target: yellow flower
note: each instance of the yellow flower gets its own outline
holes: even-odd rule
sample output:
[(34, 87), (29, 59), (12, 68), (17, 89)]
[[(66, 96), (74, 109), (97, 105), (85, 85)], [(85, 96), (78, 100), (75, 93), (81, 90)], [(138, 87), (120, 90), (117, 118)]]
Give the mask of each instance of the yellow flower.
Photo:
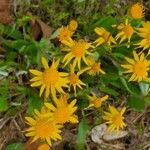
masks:
[(93, 42), (96, 43), (96, 47), (102, 44), (106, 44), (107, 43), (108, 45), (112, 45), (110, 44), (112, 43), (116, 44), (115, 40), (112, 36), (110, 32), (106, 31), (103, 27), (98, 28), (100, 27), (96, 27), (94, 31), (100, 36), (96, 41)]
[(62, 26), (59, 30), (59, 41), (62, 42), (63, 40), (67, 40), (68, 38), (72, 38), (70, 37), (74, 34), (73, 33), (71, 30), (70, 31), (68, 27), (64, 27)]
[(61, 139), (60, 132), (61, 132), (60, 128), (62, 128), (62, 125), (57, 124), (53, 119), (52, 117), (52, 113), (47, 111), (43, 111), (39, 112), (38, 110), (36, 110), (35, 109), (33, 118), (31, 117), (25, 117), (26, 121), (26, 122), (29, 126), (25, 131), (25, 135), (28, 137), (33, 137), (32, 143), (33, 142), (39, 139), (44, 140), (51, 146), (51, 140), (58, 141), (56, 140)]
[(124, 119), (123, 115), (125, 112), (126, 108), (124, 107), (119, 111), (113, 106), (109, 106), (109, 108), (110, 112), (104, 112), (105, 115), (104, 115), (103, 119), (108, 121), (105, 123), (109, 124), (108, 130), (110, 131), (117, 130), (117, 132), (120, 128), (122, 129), (127, 125), (124, 123)]
[(67, 84), (69, 82), (68, 79), (68, 73), (62, 72), (58, 72), (57, 68), (59, 64), (59, 60), (58, 59), (55, 63), (55, 61), (53, 61), (51, 66), (49, 67), (47, 60), (46, 60), (43, 56), (41, 60), (44, 67), (44, 71), (43, 72), (36, 70), (32, 69), (28, 70), (34, 75), (36, 76), (29, 81), (34, 82), (30, 85), (33, 87), (41, 86), (40, 91), (40, 96), (41, 96), (45, 88), (46, 90), (45, 95), (46, 99), (49, 95), (50, 93), (55, 99), (56, 95), (56, 91), (58, 91), (60, 93), (64, 93), (63, 89), (61, 88), (64, 87), (68, 87)]
[(69, 23), (68, 28), (69, 30), (74, 32), (77, 28), (78, 26), (78, 24), (76, 20), (71, 20)]
[(134, 32), (134, 29), (133, 28), (128, 21), (128, 20), (127, 18), (124, 24), (122, 23), (116, 28), (121, 31), (116, 35), (116, 40), (120, 39), (120, 43), (127, 39), (128, 39), (128, 42), (130, 42), (130, 40)]
[(69, 122), (74, 123), (78, 123), (78, 117), (74, 114), (77, 109), (76, 105), (75, 107), (76, 101), (76, 99), (74, 99), (69, 105), (67, 101), (68, 100), (68, 96), (66, 95), (61, 95), (59, 99), (57, 99), (54, 101), (56, 106), (56, 107), (50, 103), (45, 103), (45, 105), (51, 112), (52, 110), (54, 120), (58, 123), (65, 124), (63, 123)]
[(139, 19), (143, 17), (144, 15), (144, 6), (142, 4), (138, 3), (137, 3), (133, 5), (132, 5), (129, 11), (129, 14), (131, 18), (135, 19)]
[(95, 58), (90, 58), (86, 61), (88, 62), (88, 66), (90, 67), (88, 71), (86, 72), (91, 75), (95, 75), (100, 73), (105, 74), (105, 73), (101, 68), (101, 63), (99, 62), (97, 62), (93, 59)]
[(71, 39), (66, 40), (62, 41), (63, 44), (69, 47), (69, 48), (65, 50), (68, 52), (65, 56), (63, 60), (63, 63), (65, 63), (64, 66), (65, 66), (73, 59), (74, 59), (73, 62), (73, 66), (79, 65), (78, 66), (79, 70), (81, 65), (81, 61), (83, 58), (83, 60), (87, 65), (86, 55), (91, 55), (93, 54), (88, 51), (88, 50), (91, 46), (92, 48), (91, 44), (83, 40), (75, 41)]
[(92, 96), (88, 96), (90, 101), (89, 107), (93, 107), (93, 105), (96, 109), (97, 108), (101, 107), (102, 103), (107, 100), (109, 96), (107, 95), (106, 95), (103, 97), (98, 97), (95, 95), (96, 94), (92, 92)]
[(147, 79), (150, 63), (145, 57), (143, 52), (139, 57), (138, 54), (134, 51), (133, 53), (134, 59), (130, 59), (132, 58), (125, 57), (126, 61), (130, 64), (120, 65), (124, 68), (128, 70), (123, 73), (132, 73), (132, 75), (129, 80), (130, 81), (138, 81), (138, 82), (142, 80), (146, 80)]
[(143, 38), (140, 42), (137, 43), (138, 46), (139, 44), (139, 48), (141, 48), (145, 49), (150, 48), (150, 21), (146, 21), (148, 22), (143, 22), (142, 25), (143, 27), (137, 29), (138, 31), (138, 35)]
[(39, 146), (38, 149), (39, 150), (50, 150), (50, 148), (48, 144), (43, 144)]
[(88, 70), (90, 68), (86, 68), (79, 71), (80, 72), (75, 73), (74, 68), (71, 64), (71, 68), (70, 66), (71, 70), (69, 76), (69, 78), (70, 88), (72, 85), (75, 93), (75, 97), (76, 95), (76, 89), (78, 86), (81, 90), (82, 88), (82, 86), (86, 86), (86, 84), (81, 81), (79, 77), (82, 73)]

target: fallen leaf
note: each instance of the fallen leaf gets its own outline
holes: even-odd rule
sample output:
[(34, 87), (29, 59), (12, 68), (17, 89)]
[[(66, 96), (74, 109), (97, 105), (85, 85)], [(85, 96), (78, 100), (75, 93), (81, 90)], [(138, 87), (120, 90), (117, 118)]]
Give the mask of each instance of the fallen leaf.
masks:
[(0, 11), (5, 11), (7, 9), (8, 11), (9, 7), (9, 1), (7, 0), (0, 0)]
[(0, 23), (6, 24), (10, 22), (11, 21), (10, 10), (10, 4), (9, 0), (0, 0)]
[(91, 135), (92, 141), (98, 144), (100, 144), (104, 141), (109, 141), (119, 139), (125, 137), (128, 133), (128, 132), (123, 130), (117, 131), (111, 131), (113, 132), (108, 131), (108, 128), (106, 124), (105, 123), (94, 127), (91, 131)]
[(91, 135), (92, 141), (98, 144), (101, 144), (103, 142), (102, 138), (104, 134), (105, 133), (107, 128), (106, 124), (100, 124), (102, 125), (95, 126), (91, 131)]
[(109, 141), (119, 139), (125, 137), (128, 133), (128, 132), (123, 130), (117, 131), (115, 131), (109, 132), (107, 129), (104, 135), (103, 134), (103, 139), (107, 141)]
[(35, 16), (35, 17), (31, 15), (33, 14), (28, 13), (33, 18), (30, 22), (32, 29), (32, 35), (35, 40), (39, 40), (42, 38), (40, 37), (46, 38), (50, 38), (52, 34), (52, 33), (54, 30), (55, 29), (49, 26), (41, 20)]
[(10, 12), (4, 11), (2, 12), (0, 12), (0, 23), (1, 23), (5, 24), (10, 23), (11, 19), (11, 17), (9, 13)]
[(24, 148), (24, 150), (37, 150), (38, 147), (38, 143), (36, 142), (31, 143), (32, 139), (31, 138), (25, 143)]

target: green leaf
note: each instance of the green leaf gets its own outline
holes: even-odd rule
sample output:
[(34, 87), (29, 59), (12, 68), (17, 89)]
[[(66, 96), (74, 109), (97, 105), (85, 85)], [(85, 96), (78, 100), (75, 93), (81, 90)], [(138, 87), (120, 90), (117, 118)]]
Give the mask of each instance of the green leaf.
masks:
[(144, 97), (145, 104), (149, 106), (150, 106), (150, 96), (145, 96), (147, 97)]
[(5, 111), (8, 109), (8, 105), (7, 101), (4, 97), (0, 97), (0, 112)]
[(6, 148), (6, 150), (23, 150), (23, 144), (21, 143), (15, 143), (8, 145)]
[(141, 92), (145, 97), (148, 93), (149, 91), (149, 84), (142, 82), (140, 82), (139, 85)]
[(77, 150), (83, 150), (84, 148), (85, 143), (86, 139), (87, 132), (89, 127), (86, 119), (84, 117), (79, 124), (78, 131), (77, 146)]
[(105, 17), (99, 20), (92, 25), (91, 28), (94, 29), (97, 27), (103, 27), (108, 30), (111, 31), (112, 29), (111, 25), (113, 25), (117, 23), (117, 21), (114, 17), (110, 16), (106, 16), (108, 17)]
[(99, 87), (102, 92), (109, 94), (113, 96), (118, 96), (119, 94), (119, 93), (115, 91), (116, 90), (110, 88), (103, 85), (100, 85)]
[(129, 106), (139, 111), (144, 110), (145, 106), (145, 101), (144, 101), (142, 96), (135, 95), (131, 95), (128, 99), (128, 102)]
[(27, 112), (30, 114), (32, 114), (35, 108), (36, 109), (40, 109), (43, 104), (43, 100), (41, 99), (37, 93), (32, 90), (33, 91), (29, 93), (29, 101), (28, 108)]

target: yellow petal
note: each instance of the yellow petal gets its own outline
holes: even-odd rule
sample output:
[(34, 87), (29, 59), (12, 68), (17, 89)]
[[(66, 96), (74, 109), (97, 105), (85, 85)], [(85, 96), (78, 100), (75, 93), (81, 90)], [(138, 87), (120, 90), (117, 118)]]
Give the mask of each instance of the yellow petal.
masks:
[(46, 61), (45, 57), (42, 57), (41, 60), (43, 65), (45, 69), (48, 69), (49, 68), (47, 60)]

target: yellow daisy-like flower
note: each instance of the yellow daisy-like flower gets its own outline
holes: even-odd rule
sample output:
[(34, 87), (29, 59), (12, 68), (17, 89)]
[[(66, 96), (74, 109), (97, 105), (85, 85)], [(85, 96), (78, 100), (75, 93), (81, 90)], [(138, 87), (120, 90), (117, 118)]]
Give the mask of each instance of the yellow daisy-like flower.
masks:
[(66, 39), (71, 38), (72, 34), (73, 36), (73, 31), (68, 28), (69, 27), (64, 27), (62, 26), (59, 30), (59, 41), (62, 42), (64, 40), (68, 40)]
[(109, 124), (108, 130), (110, 131), (117, 130), (117, 132), (120, 128), (123, 129), (126, 125), (124, 121), (124, 119), (123, 115), (125, 112), (126, 108), (124, 107), (119, 111), (113, 106), (109, 106), (109, 108), (110, 112), (104, 112), (105, 115), (103, 117), (104, 120), (107, 120), (107, 122), (105, 123)]
[(69, 23), (68, 28), (69, 30), (74, 32), (77, 28), (78, 26), (78, 24), (76, 20), (71, 20)]
[(135, 19), (139, 19), (143, 17), (144, 15), (144, 6), (142, 4), (138, 3), (137, 3), (133, 5), (132, 5), (129, 11), (129, 14), (131, 18)]
[(124, 24), (122, 23), (116, 28), (121, 31), (116, 35), (116, 40), (120, 39), (120, 43), (127, 39), (128, 39), (128, 42), (130, 42), (130, 40), (134, 32), (134, 29), (133, 28), (128, 21), (128, 20), (127, 18)]
[(106, 95), (103, 97), (98, 97), (95, 95), (96, 94), (92, 92), (92, 96), (88, 96), (90, 101), (89, 107), (93, 107), (93, 105), (96, 109), (97, 108), (101, 107), (102, 103), (107, 100), (109, 96), (107, 95)]
[(106, 31), (103, 27), (98, 28), (100, 27), (96, 27), (94, 31), (100, 36), (96, 41), (93, 42), (96, 43), (96, 47), (102, 44), (106, 44), (111, 45), (111, 43), (112, 43), (116, 44), (115, 40), (112, 36), (110, 32)]
[(75, 72), (74, 68), (71, 64), (70, 70), (71, 69), (69, 76), (69, 80), (70, 88), (72, 85), (75, 93), (75, 97), (76, 95), (76, 89), (78, 86), (81, 90), (82, 88), (82, 86), (86, 86), (86, 84), (81, 81), (79, 77), (82, 73), (88, 70), (90, 68), (87, 68), (83, 69), (76, 73)]
[(101, 63), (99, 62), (97, 62), (93, 59), (95, 58), (90, 58), (86, 61), (88, 62), (88, 66), (90, 67), (88, 71), (86, 72), (91, 75), (95, 75), (100, 73), (105, 74), (105, 73), (101, 68)]
[(50, 148), (48, 144), (43, 144), (39, 146), (38, 149), (39, 150), (50, 150)]
[(150, 21), (146, 21), (148, 22), (143, 22), (142, 25), (143, 27), (137, 29), (138, 33), (138, 35), (142, 38), (144, 38), (139, 42), (136, 44), (140, 46), (138, 47), (141, 48), (145, 49), (150, 48)]
[(87, 50), (91, 47), (94, 47), (90, 44), (92, 43), (89, 43), (83, 40), (75, 41), (71, 39), (69, 39), (67, 40), (62, 41), (63, 44), (69, 47), (67, 48), (69, 49), (64, 50), (68, 52), (68, 54), (66, 54), (63, 60), (63, 61), (65, 67), (72, 59), (74, 59), (73, 62), (73, 66), (79, 65), (78, 66), (79, 70), (81, 65), (81, 60), (83, 60), (87, 65), (86, 55), (94, 55)]
[(32, 143), (33, 142), (39, 139), (41, 139), (43, 141), (45, 140), (50, 146), (52, 145), (51, 140), (52, 140), (56, 141), (61, 139), (60, 132), (61, 132), (60, 128), (62, 128), (62, 125), (57, 124), (53, 119), (52, 117), (52, 113), (47, 111), (43, 111), (39, 112), (38, 110), (36, 110), (35, 109), (33, 118), (31, 117), (25, 117), (26, 121), (26, 123), (31, 127), (28, 127), (25, 131), (25, 135), (28, 137), (33, 137)]
[(130, 81), (138, 81), (138, 82), (142, 80), (146, 80), (148, 78), (147, 75), (148, 77), (148, 72), (150, 68), (149, 69), (150, 64), (150, 60), (149, 62), (145, 57), (143, 52), (139, 57), (138, 54), (134, 51), (133, 53), (134, 59), (133, 59), (126, 57), (125, 56), (126, 61), (130, 64), (120, 65), (124, 68), (128, 70), (123, 73), (132, 73), (132, 75), (129, 80)]
[(30, 85), (33, 87), (41, 86), (40, 91), (40, 96), (41, 96), (45, 88), (46, 90), (45, 95), (46, 99), (49, 95), (50, 93), (55, 99), (56, 95), (56, 91), (58, 91), (60, 93), (64, 93), (63, 89), (61, 88), (64, 87), (68, 87), (67, 85), (69, 81), (68, 80), (68, 73), (62, 72), (58, 72), (57, 68), (59, 64), (59, 60), (58, 59), (55, 63), (55, 61), (53, 61), (51, 66), (49, 67), (47, 60), (46, 60), (43, 56), (41, 60), (45, 70), (43, 72), (36, 70), (32, 69), (28, 70), (34, 75), (36, 76), (34, 77), (29, 81), (34, 82)]
[(57, 99), (54, 101), (56, 106), (56, 107), (50, 103), (45, 103), (45, 105), (51, 112), (52, 110), (54, 120), (58, 123), (65, 124), (63, 123), (69, 122), (74, 123), (78, 123), (78, 117), (74, 114), (77, 109), (76, 105), (75, 107), (76, 101), (76, 99), (74, 99), (69, 105), (67, 101), (68, 100), (68, 96), (66, 95), (61, 95), (59, 99)]

